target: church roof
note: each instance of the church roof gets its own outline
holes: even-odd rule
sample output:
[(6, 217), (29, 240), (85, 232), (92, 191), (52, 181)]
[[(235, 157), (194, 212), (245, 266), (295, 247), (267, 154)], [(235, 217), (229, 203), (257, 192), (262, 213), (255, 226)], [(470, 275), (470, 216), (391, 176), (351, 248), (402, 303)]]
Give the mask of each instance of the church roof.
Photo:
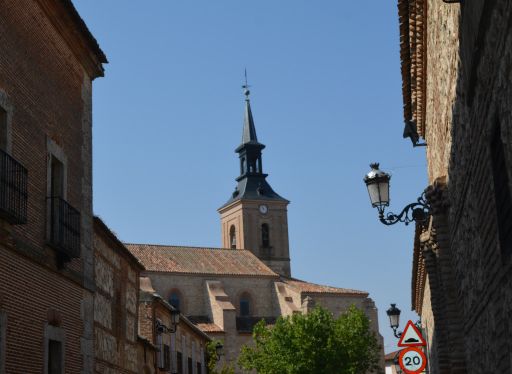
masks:
[(369, 296), (368, 292), (358, 290), (342, 288), (335, 287), (317, 284), (304, 281), (294, 278), (288, 278), (282, 277), (283, 282), (287, 284), (300, 292), (306, 293), (327, 294), (336, 294), (351, 295), (365, 297)]
[(248, 250), (215, 248), (174, 246), (146, 244), (125, 244), (132, 254), (138, 258), (140, 262), (144, 265), (147, 271), (162, 272), (169, 272), (187, 274), (206, 274), (225, 275), (258, 276), (277, 277), (279, 276), (275, 273)]
[(235, 191), (227, 202), (218, 209), (220, 210), (234, 202), (240, 200), (250, 200), (273, 201), (280, 201), (285, 203), (289, 203), (289, 201), (277, 194), (263, 177), (253, 177), (251, 178), (245, 178), (239, 181)]

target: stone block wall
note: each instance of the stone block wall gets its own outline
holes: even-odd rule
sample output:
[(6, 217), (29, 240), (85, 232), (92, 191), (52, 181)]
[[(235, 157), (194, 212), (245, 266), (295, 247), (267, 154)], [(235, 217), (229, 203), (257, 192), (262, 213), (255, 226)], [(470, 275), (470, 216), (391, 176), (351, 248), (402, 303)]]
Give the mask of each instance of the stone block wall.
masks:
[(137, 339), (139, 330), (138, 323), (139, 302), (138, 297), (138, 274), (140, 270), (129, 256), (127, 250), (119, 247), (120, 243), (114, 243), (102, 227), (95, 222), (95, 233), (94, 240), (95, 258), (96, 292), (94, 296), (94, 318), (95, 356), (96, 360), (95, 367), (95, 373), (138, 373), (139, 369)]

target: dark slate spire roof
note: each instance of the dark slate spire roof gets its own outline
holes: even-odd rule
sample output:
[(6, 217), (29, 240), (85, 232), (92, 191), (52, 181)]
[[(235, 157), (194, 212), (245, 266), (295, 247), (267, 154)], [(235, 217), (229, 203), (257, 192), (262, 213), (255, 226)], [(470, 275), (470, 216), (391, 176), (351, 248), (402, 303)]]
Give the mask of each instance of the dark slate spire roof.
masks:
[(242, 144), (234, 151), (239, 153), (241, 173), (236, 179), (238, 183), (231, 197), (224, 206), (241, 199), (256, 200), (277, 200), (287, 202), (289, 201), (277, 194), (268, 183), (266, 180), (267, 174), (264, 174), (262, 168), (262, 151), (266, 146), (258, 142), (249, 98), (250, 92), (245, 85), (245, 108), (242, 139)]
[(243, 131), (242, 140), (242, 144), (253, 143), (258, 143), (252, 112), (250, 104), (249, 95), (249, 91), (246, 91), (246, 100)]

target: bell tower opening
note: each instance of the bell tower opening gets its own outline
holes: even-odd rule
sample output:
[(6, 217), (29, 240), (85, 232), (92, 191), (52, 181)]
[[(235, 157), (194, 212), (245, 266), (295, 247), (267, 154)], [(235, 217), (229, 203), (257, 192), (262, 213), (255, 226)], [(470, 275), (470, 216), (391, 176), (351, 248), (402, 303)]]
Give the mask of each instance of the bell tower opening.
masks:
[(236, 238), (236, 229), (234, 225), (231, 225), (229, 235), (229, 239), (230, 247), (231, 249), (235, 249), (237, 248), (236, 243), (237, 245)]

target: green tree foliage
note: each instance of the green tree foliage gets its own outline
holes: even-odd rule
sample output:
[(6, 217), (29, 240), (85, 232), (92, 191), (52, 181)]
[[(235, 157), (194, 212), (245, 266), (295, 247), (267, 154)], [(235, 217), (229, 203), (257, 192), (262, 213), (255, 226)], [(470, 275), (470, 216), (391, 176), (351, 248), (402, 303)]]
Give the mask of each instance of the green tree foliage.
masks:
[(260, 374), (361, 374), (371, 371), (378, 372), (382, 370), (378, 366), (380, 348), (374, 333), (370, 329), (370, 322), (362, 311), (353, 306), (336, 320), (328, 310), (318, 307), (308, 314), (295, 314), (291, 317), (279, 318), (274, 326), (266, 326), (262, 320), (256, 325), (253, 331), (253, 346), (243, 346), (239, 361), (239, 365), (246, 370), (254, 369)]

